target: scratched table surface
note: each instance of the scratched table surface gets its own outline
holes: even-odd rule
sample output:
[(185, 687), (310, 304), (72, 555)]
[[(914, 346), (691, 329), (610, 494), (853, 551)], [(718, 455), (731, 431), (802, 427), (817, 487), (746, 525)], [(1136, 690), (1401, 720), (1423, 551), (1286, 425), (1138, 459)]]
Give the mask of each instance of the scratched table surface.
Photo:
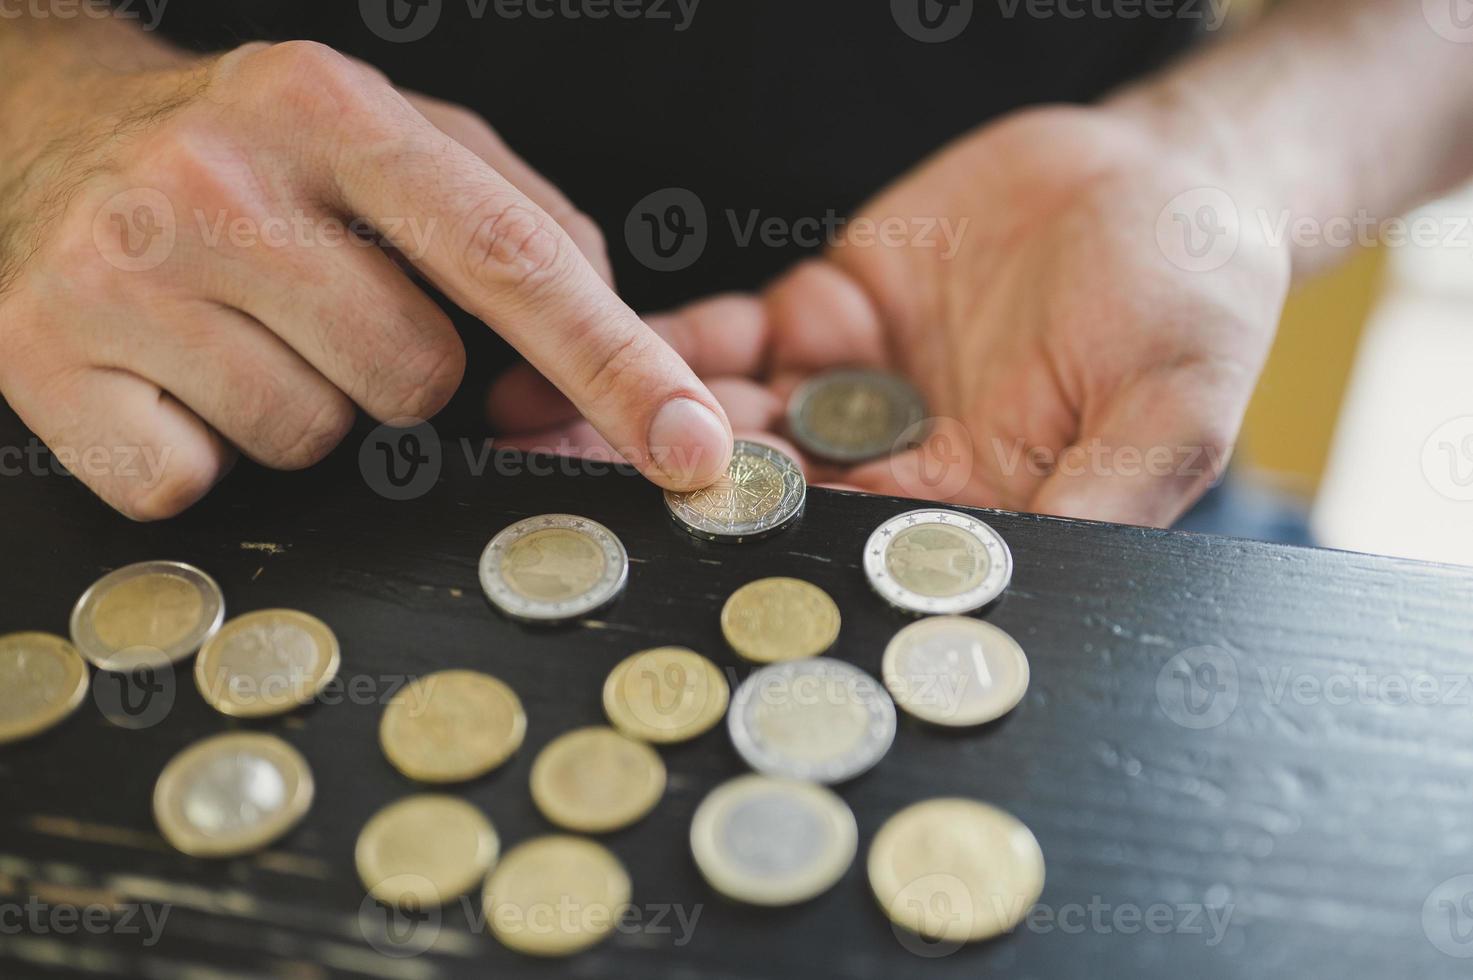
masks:
[[(663, 753), (671, 776), (662, 804), (638, 825), (603, 838), (632, 873), (634, 906), (607, 943), (567, 961), (538, 961), (509, 952), (487, 933), (473, 903), (452, 904), (438, 921), (392, 922), (365, 898), (352, 864), (355, 837), (371, 813), (417, 788), (386, 764), (376, 740), (382, 702), (407, 678), (451, 666), (491, 671), (517, 689), (530, 715), (526, 745), (501, 771), (454, 790), (489, 814), (506, 845), (552, 830), (529, 800), (528, 771), (536, 751), (564, 730), (601, 722), (600, 685), (613, 664), (640, 648), (681, 643), (709, 655), (736, 680), (750, 672), (722, 643), (717, 611), (733, 589), (759, 576), (796, 575), (827, 589), (844, 614), (836, 656), (877, 674), (886, 640), (907, 621), (871, 594), (859, 565), (871, 528), (912, 503), (814, 490), (800, 524), (765, 542), (736, 546), (701, 543), (671, 525), (657, 490), (631, 475), (570, 473), (551, 461), (488, 460), (448, 442), (424, 494), (398, 502), (376, 492), (360, 431), (338, 455), (305, 474), (271, 474), (243, 465), (201, 505), (176, 521), (138, 526), (108, 512), (70, 478), (37, 472), (0, 479), (5, 549), (0, 629), (65, 631), (72, 602), (103, 572), (141, 559), (178, 559), (202, 566), (222, 584), (229, 614), (284, 605), (322, 616), (342, 639), (342, 681), (320, 703), (281, 719), (242, 725), (207, 708), (186, 671), (137, 690), (99, 682), (74, 718), (41, 737), (0, 749), (0, 978), (109, 975), (170, 980), (249, 976), (289, 978), (688, 977), (1428, 977), (1465, 975), (1473, 933), (1473, 854), (1473, 580), (1472, 571), (1374, 557), (1000, 513), (982, 515), (1008, 539), (1017, 563), (1011, 589), (987, 617), (1020, 639), (1032, 662), (1032, 687), (1013, 714), (978, 731), (938, 732), (902, 715), (895, 747), (872, 772), (838, 789), (858, 816), (861, 856), (832, 891), (791, 910), (761, 910), (726, 902), (702, 882), (686, 844), (691, 813), (710, 788), (745, 770), (721, 728)], [(1036, 833), (1047, 860), (1047, 884), (1036, 912), (1009, 937), (960, 949), (932, 947), (894, 932), (869, 893), (862, 855), (883, 820), (909, 803), (945, 794), (981, 798), (1016, 814)], [(263, 854), (231, 861), (196, 860), (171, 851), (156, 833), (149, 805), (155, 778), (169, 758), (198, 738), (245, 727), (277, 733), (303, 752), (317, 777), (316, 803), (301, 825)], [(622, 537), (632, 560), (627, 589), (615, 605), (570, 628), (529, 629), (498, 616), (478, 590), (477, 557), (492, 533), (524, 516), (561, 510), (598, 519)], [(25, 434), (10, 420), (4, 445), (25, 447)]]

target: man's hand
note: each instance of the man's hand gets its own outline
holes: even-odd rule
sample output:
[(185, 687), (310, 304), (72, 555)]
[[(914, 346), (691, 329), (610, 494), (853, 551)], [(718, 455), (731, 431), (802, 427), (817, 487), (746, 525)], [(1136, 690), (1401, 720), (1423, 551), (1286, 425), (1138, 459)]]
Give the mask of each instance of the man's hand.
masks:
[[(103, 69), (121, 59), (75, 57), (85, 70), (32, 75), (0, 105), (9, 133), (33, 136), (8, 145), (0, 179), (0, 393), (50, 447), (83, 457), (92, 446), (146, 453), (163, 467), (158, 478), (86, 467), (79, 474), (109, 503), (136, 519), (174, 515), (205, 493), (229, 466), (235, 447), (269, 466), (297, 469), (321, 459), (349, 431), (357, 405), (382, 421), (428, 417), (444, 405), (461, 379), (465, 354), (448, 318), (402, 270), (405, 263), (511, 342), (652, 480), (673, 489), (705, 485), (725, 467), (731, 431), (720, 405), (679, 356), (612, 294), (597, 229), (503, 145), (486, 124), (463, 109), (396, 91), (379, 73), (314, 43), (247, 46), (215, 60), (186, 60), (150, 46), (133, 70)], [(101, 44), (126, 43), (110, 24)]]
[[(720, 300), (652, 321), (708, 376), (737, 427), (775, 427), (788, 393), (806, 377), (829, 368), (865, 364), (901, 372), (922, 390), (933, 418), (931, 435), (919, 448), (843, 471), (809, 460), (810, 477), (875, 492), (1142, 524), (1169, 524), (1221, 471), (1271, 339), (1289, 280), (1289, 255), (1256, 239), (1257, 224), (1243, 222), (1232, 258), (1211, 271), (1197, 271), (1158, 239), (1172, 197), (1195, 188), (1228, 188), (1246, 211), (1255, 192), (1155, 138), (1143, 127), (1104, 109), (1030, 110), (987, 127), (927, 162), (854, 216), (850, 239), (772, 285), (760, 301)], [(523, 442), (586, 449), (594, 434), (576, 425)], [(756, 373), (767, 385), (765, 397), (731, 376)], [(541, 384), (525, 373), (502, 384), (525, 390)], [(523, 406), (557, 399), (519, 398)]]

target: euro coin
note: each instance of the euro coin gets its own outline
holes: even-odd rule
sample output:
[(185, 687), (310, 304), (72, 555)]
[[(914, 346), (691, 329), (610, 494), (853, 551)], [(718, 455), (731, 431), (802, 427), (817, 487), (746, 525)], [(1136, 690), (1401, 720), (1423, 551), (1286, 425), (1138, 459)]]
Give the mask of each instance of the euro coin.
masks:
[(887, 916), (897, 924), (932, 941), (958, 943), (983, 940), (1011, 930), (1026, 916), (1043, 891), (1045, 869), (1043, 855), (1035, 837), (1020, 821), (998, 808), (968, 799), (948, 798), (927, 801), (910, 806), (891, 817), (876, 834), (868, 853), (868, 874), (874, 894)]
[(605, 939), (626, 912), (631, 894), (631, 881), (622, 864), (609, 850), (590, 840), (566, 835), (551, 835), (527, 840), (507, 852), (487, 879), (483, 891), (483, 913), (493, 933), (502, 944), (515, 951), (538, 956), (566, 956), (588, 948)]
[(292, 829), (310, 809), (314, 794), (314, 782), (306, 760), (292, 746), (275, 736), (257, 733), (228, 733), (199, 741), (174, 757), (165, 767), (156, 784), (153, 797), (154, 817), (165, 839), (180, 852), (197, 857), (229, 857), (261, 850)]
[(576, 619), (612, 601), (624, 587), (628, 573), (628, 558), (624, 546), (608, 528), (587, 518), (564, 514), (550, 514), (520, 520), (496, 534), (484, 550), (479, 565), (480, 582), (489, 600), (507, 616), (527, 622), (552, 623)]
[(420, 794), (396, 801), (377, 812), (362, 828), (355, 849), (355, 864), (366, 891), (385, 905), (410, 910), (435, 909), (476, 888), (497, 860), (500, 848), (499, 838), (492, 825), (478, 808), (459, 798), (436, 794)]
[(886, 646), (882, 672), (885, 685), (898, 705), (913, 716), (938, 725), (957, 727), (980, 725), (1003, 716), (1020, 702), (1029, 686), (1030, 666), (1022, 647), (1008, 634), (994, 625), (971, 618), (947, 616), (922, 619), (901, 629)]
[(800, 579), (776, 577), (750, 582), (733, 593), (724, 605), (721, 615), (722, 632), (733, 650), (749, 661), (767, 663), (817, 656), (829, 649), (838, 637), (841, 618), (837, 604), (821, 589)]
[(427, 783), (455, 783), (478, 778), (504, 763), (522, 744), (528, 719), (516, 693), (497, 678), (470, 670), (447, 670), (420, 677), (396, 694), (383, 713), (380, 725), (380, 746), (391, 764), (408, 778)]
[(797, 463), (777, 449), (755, 442), (737, 440), (726, 473), (708, 487), (688, 492), (665, 491), (664, 500), (674, 521), (690, 534), (713, 541), (733, 543), (759, 539), (781, 530), (801, 514), (806, 496), (806, 482)]
[(121, 672), (143, 667), (155, 668), (186, 659), (217, 631), (223, 621), (224, 601), (220, 588), (212, 578), (197, 568), (178, 562), (154, 561), (125, 566), (102, 577), (83, 594), (72, 611), (70, 626), (72, 641), (83, 657), (100, 669)]
[(833, 886), (852, 864), (857, 848), (857, 827), (851, 809), (833, 791), (808, 783), (748, 774), (729, 781), (714, 789), (697, 808), (691, 827), (691, 848), (698, 867), (710, 886), (733, 900), (764, 906), (792, 905), (812, 898)]
[(195, 681), (205, 701), (226, 715), (249, 718), (280, 714), (311, 701), (336, 677), (340, 661), (339, 641), (323, 621), (303, 613), (280, 608), (249, 613), (230, 620), (203, 645), (195, 662)]
[(531, 792), (535, 805), (548, 820), (565, 829), (588, 833), (610, 832), (633, 824), (651, 811), (662, 796), (666, 781), (666, 769), (658, 753), (645, 743), (630, 738), (608, 727), (594, 726), (568, 732), (545, 746), (534, 762), (531, 773)]
[(87, 665), (73, 645), (61, 637), (41, 632), (21, 632), (0, 636), (0, 744), (18, 741), (40, 733), (62, 722), (78, 708), (86, 694), (90, 677)]
[(603, 705), (611, 724), (625, 735), (648, 742), (665, 744), (686, 741), (705, 733), (724, 717), (729, 699), (729, 685), (715, 664), (693, 651), (679, 647), (662, 647), (636, 653), (618, 664), (607, 678), (603, 691)]
[(935, 509), (909, 511), (888, 520), (873, 532), (864, 548), (863, 565), (873, 589), (896, 608), (917, 614), (961, 615), (987, 606), (1001, 595), (1011, 579), (1013, 564), (1010, 550), (997, 532), (984, 523), (959, 512)]
[(838, 783), (855, 777), (875, 766), (891, 747), (897, 729), (894, 703), (879, 682), (854, 666), (825, 657), (776, 663), (758, 670), (736, 690), (728, 716), (728, 728), (735, 749), (754, 770), (772, 776), (823, 783)]
[(796, 443), (808, 453), (834, 463), (855, 464), (893, 454), (901, 441), (917, 439), (927, 411), (920, 393), (906, 380), (890, 372), (862, 369), (840, 369), (824, 372), (802, 383), (791, 395), (787, 412), (788, 431)]

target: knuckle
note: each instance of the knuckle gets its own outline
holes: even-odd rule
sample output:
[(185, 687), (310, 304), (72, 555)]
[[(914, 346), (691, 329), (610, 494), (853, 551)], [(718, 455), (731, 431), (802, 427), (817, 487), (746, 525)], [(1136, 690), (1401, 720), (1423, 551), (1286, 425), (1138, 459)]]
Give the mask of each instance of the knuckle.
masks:
[(274, 109), (316, 115), (328, 112), (337, 113), (357, 104), (366, 85), (374, 81), (373, 75), (353, 60), (328, 46), (317, 42), (294, 40), (271, 45), (248, 56), (250, 63), (266, 81), (258, 91)]
[(519, 201), (501, 199), (478, 209), (468, 219), (463, 258), (465, 270), (474, 282), (493, 287), (509, 286), (521, 289), (538, 289), (555, 282), (566, 272), (568, 259), (562, 235), (546, 215)]
[(322, 460), (341, 442), (353, 425), (356, 417), (351, 404), (341, 393), (333, 392), (313, 401), (295, 414), (295, 418), (281, 426), (277, 439), (278, 447), (273, 454), (272, 465), (287, 470), (306, 468)]
[(177, 453), (172, 455), (162, 475), (153, 484), (135, 484), (122, 489), (122, 498), (116, 506), (124, 515), (135, 521), (150, 522), (167, 519), (178, 515), (205, 496), (221, 476), (221, 461), (206, 453)]
[(408, 353), (400, 359), (383, 386), (382, 410), (379, 414), (387, 418), (408, 417), (427, 419), (441, 410), (450, 400), (460, 385), (466, 367), (466, 353), (458, 338), (451, 336)]

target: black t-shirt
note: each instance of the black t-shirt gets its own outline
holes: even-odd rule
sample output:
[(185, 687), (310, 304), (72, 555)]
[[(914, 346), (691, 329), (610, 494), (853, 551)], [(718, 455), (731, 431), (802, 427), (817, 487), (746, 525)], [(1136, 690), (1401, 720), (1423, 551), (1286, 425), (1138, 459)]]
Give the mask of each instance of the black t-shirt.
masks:
[[(399, 84), (467, 105), (482, 113), (506, 140), (604, 227), (621, 292), (635, 309), (657, 309), (719, 289), (753, 289), (814, 247), (810, 241), (769, 245), (737, 234), (755, 218), (811, 219), (843, 214), (950, 139), (1007, 110), (1038, 102), (1090, 100), (1158, 65), (1202, 33), (1210, 7), (1206, 0), (780, 0), (172, 0), (158, 26), (170, 39), (207, 50), (252, 40), (314, 39), (377, 64)], [(706, 210), (707, 241), (698, 258), (674, 272), (652, 268), (626, 240), (625, 224), (637, 202), (666, 187), (690, 190)], [(145, 0), (116, 0), (141, 12)]]

